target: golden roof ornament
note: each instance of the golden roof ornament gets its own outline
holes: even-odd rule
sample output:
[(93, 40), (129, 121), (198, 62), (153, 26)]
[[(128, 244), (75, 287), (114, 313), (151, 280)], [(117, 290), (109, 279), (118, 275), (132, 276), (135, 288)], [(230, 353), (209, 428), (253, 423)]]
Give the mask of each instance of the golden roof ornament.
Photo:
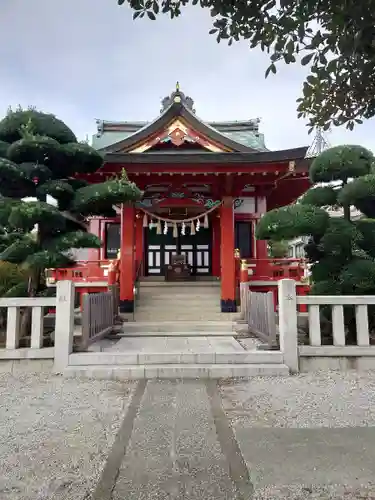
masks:
[(175, 90), (168, 96), (164, 98), (161, 102), (161, 113), (164, 113), (169, 107), (175, 103), (181, 103), (188, 109), (193, 113), (195, 113), (194, 104), (194, 100), (190, 97), (185, 95), (180, 89), (180, 84), (178, 80), (175, 86)]

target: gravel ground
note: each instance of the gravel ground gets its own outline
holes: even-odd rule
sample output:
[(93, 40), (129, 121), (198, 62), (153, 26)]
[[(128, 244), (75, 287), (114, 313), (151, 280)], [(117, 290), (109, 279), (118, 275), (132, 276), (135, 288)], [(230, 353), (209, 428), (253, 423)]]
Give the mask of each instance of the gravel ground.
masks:
[[(249, 381), (227, 381), (219, 386), (225, 411), (234, 428), (236, 435), (241, 429), (258, 428), (278, 428), (299, 429), (340, 428), (344, 430), (349, 427), (375, 427), (375, 372), (324, 372), (302, 374), (291, 377), (254, 378)], [(270, 485), (256, 489), (252, 500), (375, 500), (375, 482), (360, 485), (300, 484)], [(329, 472), (325, 483), (329, 483)]]
[(299, 486), (277, 487), (256, 490), (252, 500), (325, 500), (375, 500), (375, 485), (366, 485), (360, 488), (356, 488), (346, 485), (331, 485), (329, 486), (320, 487), (314, 486)]
[(363, 426), (375, 426), (375, 371), (360, 372), (353, 371), (345, 372), (325, 371), (323, 372), (307, 373), (289, 377), (260, 377), (253, 378), (249, 381), (229, 381), (220, 385), (224, 410), (232, 422), (244, 421), (247, 425), (263, 427), (278, 427), (301, 428)]
[(80, 500), (88, 497), (90, 491), (95, 485), (120, 425), (132, 393), (133, 383), (114, 382), (72, 379), (66, 379), (48, 374), (26, 374), (15, 377), (10, 374), (0, 374), (0, 500), (64, 500), (71, 499)]

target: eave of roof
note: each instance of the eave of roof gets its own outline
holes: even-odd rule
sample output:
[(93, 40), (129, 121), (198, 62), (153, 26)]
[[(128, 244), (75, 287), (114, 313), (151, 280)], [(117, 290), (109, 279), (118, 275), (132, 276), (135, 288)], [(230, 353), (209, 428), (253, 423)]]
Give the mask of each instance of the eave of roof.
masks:
[(217, 143), (222, 145), (227, 148), (237, 152), (255, 152), (256, 150), (235, 141), (222, 134), (211, 126), (203, 122), (181, 102), (173, 102), (159, 117), (124, 139), (116, 143), (103, 148), (101, 152), (108, 153), (116, 153), (128, 149), (156, 133), (175, 118), (180, 117), (185, 118), (188, 123), (198, 132)]
[(160, 164), (164, 163), (185, 164), (193, 163), (208, 164), (214, 163), (223, 165), (237, 163), (237, 164), (250, 163), (256, 164), (263, 163), (272, 163), (306, 159), (308, 163), (308, 159), (305, 158), (308, 146), (285, 150), (257, 152), (259, 151), (233, 152), (223, 153), (205, 152), (199, 153), (179, 152), (172, 155), (156, 153), (117, 153), (109, 152), (105, 154), (104, 159), (105, 163), (118, 164)]
[[(244, 130), (249, 130), (254, 131), (258, 129), (258, 125), (259, 123), (257, 119), (252, 119), (248, 120), (208, 121), (204, 123), (218, 130), (222, 129), (235, 130), (239, 129)], [(97, 120), (97, 123), (100, 124), (101, 128), (103, 132), (110, 131), (114, 129), (118, 130), (118, 131), (122, 130), (126, 131), (130, 129), (138, 130), (149, 125), (153, 122), (143, 121), (119, 121)]]

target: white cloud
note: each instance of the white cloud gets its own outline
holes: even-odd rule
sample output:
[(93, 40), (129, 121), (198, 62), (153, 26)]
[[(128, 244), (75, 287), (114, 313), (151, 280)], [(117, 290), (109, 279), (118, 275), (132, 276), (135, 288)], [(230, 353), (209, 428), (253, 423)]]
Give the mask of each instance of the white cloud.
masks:
[[(180, 80), (181, 88), (195, 100), (198, 116), (208, 120), (262, 118), (261, 129), (265, 134), (268, 147), (278, 149), (308, 145), (312, 140), (303, 121), (296, 119), (296, 99), (299, 95), (305, 70), (298, 66), (281, 66), (278, 75), (263, 79), (269, 58), (257, 50), (250, 50), (245, 42), (229, 47), (223, 44), (217, 44), (214, 37), (207, 34), (212, 22), (207, 11), (197, 8), (188, 8), (181, 18), (172, 21), (166, 16), (154, 22), (147, 20), (132, 21), (132, 11), (125, 7), (117, 7), (117, 0), (2, 0), (0, 23), (0, 114), (4, 113), (9, 105), (31, 105), (56, 114), (65, 121), (81, 139), (95, 131), (95, 119), (152, 120), (159, 112), (160, 100), (173, 90), (176, 80)], [(342, 128), (333, 130), (327, 137), (331, 143), (357, 143), (375, 149), (372, 126), (370, 121), (350, 132)]]

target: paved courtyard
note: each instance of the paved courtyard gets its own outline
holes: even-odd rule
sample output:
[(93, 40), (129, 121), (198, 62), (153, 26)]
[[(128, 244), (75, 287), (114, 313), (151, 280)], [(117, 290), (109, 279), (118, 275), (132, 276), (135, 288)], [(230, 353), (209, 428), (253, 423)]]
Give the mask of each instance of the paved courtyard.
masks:
[(255, 378), (248, 381), (224, 381), (218, 384), (212, 381), (143, 381), (132, 383), (65, 379), (45, 374), (0, 374), (0, 498), (6, 500), (62, 500), (73, 498), (79, 500), (158, 500), (187, 499), (243, 500), (248, 499), (334, 500), (375, 499), (375, 373), (345, 373), (326, 372), (292, 377)]
[(141, 353), (171, 353), (175, 352), (179, 353), (188, 352), (200, 353), (223, 352), (242, 352), (244, 348), (232, 335), (210, 336), (168, 336), (132, 337), (128, 336), (113, 340), (105, 339), (96, 342), (90, 346), (90, 350), (94, 351), (111, 352), (123, 352), (130, 353), (134, 352)]

